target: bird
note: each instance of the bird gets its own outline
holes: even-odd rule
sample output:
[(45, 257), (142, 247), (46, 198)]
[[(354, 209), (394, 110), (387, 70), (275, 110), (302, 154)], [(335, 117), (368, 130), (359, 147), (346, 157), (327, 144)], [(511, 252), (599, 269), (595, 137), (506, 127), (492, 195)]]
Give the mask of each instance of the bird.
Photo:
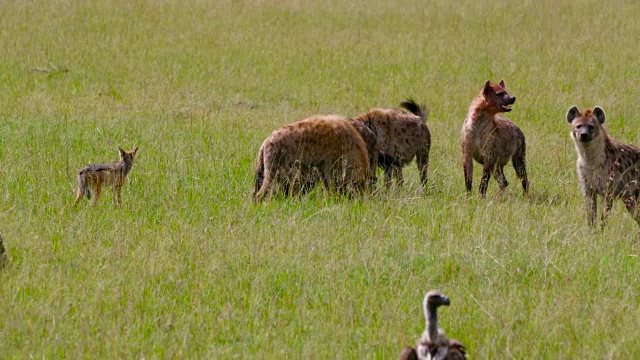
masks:
[(438, 327), (437, 308), (441, 306), (450, 306), (450, 299), (439, 291), (433, 290), (426, 293), (423, 302), (423, 308), (426, 324), (425, 329), (421, 337), (416, 344), (416, 348), (406, 347), (400, 355), (399, 360), (466, 360), (466, 348), (457, 340), (448, 338), (443, 330)]

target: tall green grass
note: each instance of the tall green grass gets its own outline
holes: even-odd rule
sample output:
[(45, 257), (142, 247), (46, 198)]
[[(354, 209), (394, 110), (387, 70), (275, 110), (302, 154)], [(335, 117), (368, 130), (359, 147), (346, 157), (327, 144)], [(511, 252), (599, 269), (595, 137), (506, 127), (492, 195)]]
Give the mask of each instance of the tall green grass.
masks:
[[(0, 273), (0, 358), (392, 358), (418, 338), (424, 326), (420, 306), (425, 291), (436, 288), (451, 296), (452, 306), (441, 311), (441, 327), (468, 347), (471, 358), (640, 358), (640, 278), (638, 227), (618, 203), (607, 228), (594, 232), (586, 226), (585, 209), (575, 174), (575, 155), (564, 116), (570, 105), (605, 107), (609, 132), (625, 142), (640, 144), (638, 112), (640, 5), (626, 1), (437, 1), (198, 1), (107, 1), (79, 2), (56, 0), (0, 3), (0, 228), (12, 263)], [(409, 95), (428, 105), (433, 142), (428, 192), (423, 196), (414, 165), (405, 170), (406, 188), (353, 201), (328, 197), (318, 190), (301, 200), (277, 198), (257, 206), (250, 201), (255, 156), (263, 138), (280, 125), (320, 112), (352, 115), (373, 107), (392, 107)], [(509, 116), (526, 133), (531, 194), (523, 197), (512, 169), (506, 169), (511, 186), (500, 195), (492, 180), (486, 200), (465, 194), (459, 150), (459, 131), (470, 101), (487, 79), (504, 80), (517, 101)], [(108, 191), (97, 206), (73, 206), (76, 172), (82, 165), (116, 160), (118, 147), (141, 146), (119, 208)], [(478, 165), (474, 187), (480, 183)]]

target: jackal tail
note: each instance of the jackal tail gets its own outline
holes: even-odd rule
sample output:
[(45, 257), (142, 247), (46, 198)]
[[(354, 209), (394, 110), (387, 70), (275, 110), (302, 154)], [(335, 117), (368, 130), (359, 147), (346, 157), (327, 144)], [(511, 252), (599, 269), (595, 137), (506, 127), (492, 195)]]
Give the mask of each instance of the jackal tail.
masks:
[(82, 171), (78, 173), (77, 181), (78, 189), (78, 194), (80, 194), (86, 196), (89, 200), (91, 199), (91, 195), (89, 187), (88, 188), (86, 173), (85, 175)]

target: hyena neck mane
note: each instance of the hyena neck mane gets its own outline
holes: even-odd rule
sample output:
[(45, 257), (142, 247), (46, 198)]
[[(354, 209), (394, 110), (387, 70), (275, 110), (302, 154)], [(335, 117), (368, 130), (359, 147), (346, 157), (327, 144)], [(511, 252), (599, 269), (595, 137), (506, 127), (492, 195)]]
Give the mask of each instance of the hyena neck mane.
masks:
[(467, 119), (476, 124), (480, 124), (489, 121), (493, 121), (498, 114), (491, 110), (491, 108), (488, 103), (484, 96), (481, 94), (474, 99), (470, 105), (467, 115)]

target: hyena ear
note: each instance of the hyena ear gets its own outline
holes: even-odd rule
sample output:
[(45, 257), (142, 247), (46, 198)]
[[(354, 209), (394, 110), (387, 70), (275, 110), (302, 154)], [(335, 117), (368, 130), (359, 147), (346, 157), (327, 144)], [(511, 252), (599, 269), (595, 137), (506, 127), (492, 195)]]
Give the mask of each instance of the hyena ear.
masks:
[(483, 95), (486, 96), (490, 94), (491, 94), (492, 90), (489, 79), (487, 80), (484, 85), (483, 91)]
[(506, 90), (506, 86), (504, 80), (500, 80), (499, 84), (502, 88)]
[(595, 106), (593, 113), (596, 117), (600, 124), (603, 124), (605, 121), (605, 114), (604, 110), (600, 107), (599, 106)]
[(580, 112), (576, 105), (573, 105), (568, 111), (566, 115), (566, 118), (569, 123), (573, 123), (572, 122), (576, 117), (580, 115)]

